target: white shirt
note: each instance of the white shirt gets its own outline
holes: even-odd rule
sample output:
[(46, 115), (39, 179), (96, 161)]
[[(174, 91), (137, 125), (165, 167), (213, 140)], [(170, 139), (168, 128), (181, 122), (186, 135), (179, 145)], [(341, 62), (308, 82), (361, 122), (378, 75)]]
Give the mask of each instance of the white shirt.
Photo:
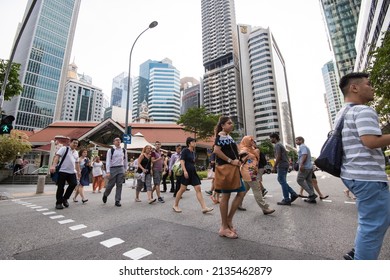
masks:
[(61, 162), (62, 158), (66, 151), (66, 149), (69, 149), (67, 154), (63, 162), (59, 171), (62, 172), (70, 174), (76, 174), (76, 171), (75, 166), (78, 161), (79, 158), (78, 153), (76, 150), (71, 151), (73, 150), (69, 147), (64, 147), (66, 146), (62, 147), (57, 151), (56, 155), (60, 156), (58, 163), (58, 164)]

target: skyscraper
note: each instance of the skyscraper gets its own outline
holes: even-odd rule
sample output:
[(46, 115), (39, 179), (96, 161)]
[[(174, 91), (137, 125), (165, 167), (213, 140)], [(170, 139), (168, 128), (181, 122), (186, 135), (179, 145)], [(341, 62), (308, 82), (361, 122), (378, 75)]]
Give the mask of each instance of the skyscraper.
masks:
[[(126, 108), (127, 92), (128, 77), (127, 73), (123, 72), (114, 78), (112, 83), (111, 100), (111, 106), (115, 106), (123, 108)], [(131, 101), (129, 105), (130, 111), (131, 109)]]
[(330, 125), (333, 128), (334, 121), (337, 114), (344, 104), (343, 100), (343, 96), (340, 89), (339, 90), (338, 81), (333, 61), (330, 61), (324, 65), (322, 69), (322, 73), (326, 91), (325, 97)]
[(234, 120), (236, 129), (241, 130), (243, 126), (242, 112), (240, 79), (238, 53), (237, 35), (235, 13), (234, 0), (201, 0), (202, 26), (203, 63), (205, 71), (203, 82), (203, 93), (204, 95), (203, 104), (210, 113), (230, 116)]
[(148, 60), (140, 66), (140, 77), (135, 79), (133, 93), (133, 120), (134, 120), (140, 117), (140, 106), (144, 100), (147, 102), (148, 113), (150, 118), (155, 122), (175, 123), (180, 118), (180, 72), (172, 65), (172, 61), (166, 58), (161, 61), (156, 61)]
[(241, 71), (243, 115), (244, 122), (245, 134), (252, 135), (259, 141), (263, 141), (269, 139), (269, 135), (275, 132), (279, 134), (282, 143), (288, 147), (295, 147), (295, 139), (286, 71), (285, 64), (282, 54), (269, 28), (252, 27), (249, 25), (239, 24), (237, 28), (238, 38), (240, 53), (240, 67)]
[(92, 85), (92, 79), (84, 75), (78, 75), (77, 70), (77, 66), (73, 63), (69, 65), (68, 76), (65, 88), (64, 98), (62, 103), (61, 120), (70, 121), (93, 121), (97, 122), (103, 120), (103, 93), (101, 89)]
[(361, 0), (320, 0), (322, 7), (328, 33), (328, 35), (337, 67), (337, 73), (339, 77), (341, 77), (353, 71), (356, 57), (355, 40), (360, 8)]
[[(23, 86), (23, 90), (21, 94), (4, 103), (4, 111), (8, 114), (15, 115), (15, 128), (23, 130), (32, 130), (46, 127), (55, 120), (60, 119), (64, 91), (69, 61), (80, 4), (80, 0), (65, 0), (61, 1), (49, 0), (38, 0), (30, 17), (15, 53), (14, 62), (21, 64), (20, 79)], [(33, 1), (29, 1), (26, 10), (27, 12)]]

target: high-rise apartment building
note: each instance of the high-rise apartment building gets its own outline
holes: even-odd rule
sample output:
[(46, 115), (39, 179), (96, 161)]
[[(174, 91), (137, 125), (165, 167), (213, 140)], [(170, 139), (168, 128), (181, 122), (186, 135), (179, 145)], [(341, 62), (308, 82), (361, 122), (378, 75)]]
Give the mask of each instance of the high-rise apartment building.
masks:
[(236, 124), (235, 129), (242, 132), (243, 125), (239, 65), (237, 35), (234, 0), (201, 0), (202, 26), (203, 63), (205, 71), (203, 79), (203, 104), (210, 113), (230, 116)]
[[(28, 21), (18, 46), (15, 53), (14, 62), (21, 64), (20, 79), (23, 86), (23, 90), (21, 94), (4, 103), (4, 111), (8, 114), (15, 116), (15, 128), (23, 130), (32, 130), (46, 127), (54, 121), (60, 119), (61, 113), (62, 103), (69, 62), (80, 4), (80, 0), (66, 0), (62, 1), (48, 0), (38, 0)], [(26, 12), (31, 8), (32, 1), (28, 1)]]
[(370, 64), (372, 62), (369, 53), (382, 45), (383, 32), (390, 30), (390, 0), (362, 0), (355, 43), (357, 54), (355, 65), (355, 71), (364, 71)]
[(331, 128), (334, 128), (334, 122), (337, 114), (342, 107), (344, 103), (344, 99), (340, 89), (339, 90), (338, 81), (335, 68), (333, 61), (330, 61), (324, 65), (322, 69), (322, 73), (325, 87), (326, 91), (325, 96), (325, 100), (327, 108), (330, 125)]
[(252, 27), (249, 25), (239, 24), (237, 28), (239, 46), (240, 50), (240, 65), (241, 70), (243, 115), (245, 134), (252, 135), (259, 141), (263, 141), (269, 138), (270, 133), (278, 133), (282, 143), (288, 147), (295, 147), (295, 139), (286, 71), (284, 59), (272, 33), (269, 28)]
[(337, 69), (338, 76), (341, 77), (353, 71), (356, 57), (355, 40), (360, 8), (361, 0), (320, 0), (330, 41)]
[(83, 75), (79, 75), (77, 72), (77, 66), (73, 63), (69, 65), (68, 77), (65, 88), (63, 99), (60, 119), (67, 121), (93, 121), (97, 122), (103, 120), (103, 93), (101, 89), (92, 85), (92, 79)]
[(133, 92), (133, 120), (134, 120), (140, 117), (140, 106), (144, 100), (147, 102), (148, 113), (150, 118), (155, 122), (175, 123), (180, 118), (180, 72), (172, 65), (172, 61), (166, 58), (161, 61), (154, 61), (148, 60), (140, 66), (140, 76), (134, 81)]

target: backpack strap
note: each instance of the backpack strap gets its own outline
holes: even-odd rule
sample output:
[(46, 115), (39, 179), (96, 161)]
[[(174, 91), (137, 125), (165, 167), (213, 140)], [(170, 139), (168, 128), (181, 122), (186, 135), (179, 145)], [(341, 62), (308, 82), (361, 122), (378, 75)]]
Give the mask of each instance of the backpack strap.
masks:
[(60, 162), (58, 166), (58, 171), (60, 169), (64, 161), (66, 156), (67, 156), (69, 149), (69, 147), (66, 147), (66, 151), (64, 155), (62, 157)]
[[(123, 154), (124, 154), (123, 159), (125, 159), (126, 152), (125, 148), (122, 148)], [(112, 146), (111, 151), (111, 160), (113, 155), (113, 154), (115, 150)]]

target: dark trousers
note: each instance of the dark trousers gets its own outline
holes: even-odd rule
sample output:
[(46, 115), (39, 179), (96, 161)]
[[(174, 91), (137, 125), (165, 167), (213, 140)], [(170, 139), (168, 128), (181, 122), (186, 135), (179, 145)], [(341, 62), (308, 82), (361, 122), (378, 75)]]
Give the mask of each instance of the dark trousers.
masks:
[(171, 172), (170, 180), (171, 182), (171, 187), (170, 192), (174, 192), (175, 190), (175, 185), (173, 172)]
[(166, 180), (168, 176), (168, 172), (165, 172), (165, 173), (162, 178), (163, 190), (166, 191), (167, 191), (167, 187)]
[[(72, 174), (61, 172), (59, 172), (58, 182), (57, 183), (56, 200), (56, 204), (62, 204), (64, 201), (69, 199), (71, 195), (77, 184), (77, 179), (76, 174)], [(67, 181), (68, 185), (64, 195), (65, 184)]]

